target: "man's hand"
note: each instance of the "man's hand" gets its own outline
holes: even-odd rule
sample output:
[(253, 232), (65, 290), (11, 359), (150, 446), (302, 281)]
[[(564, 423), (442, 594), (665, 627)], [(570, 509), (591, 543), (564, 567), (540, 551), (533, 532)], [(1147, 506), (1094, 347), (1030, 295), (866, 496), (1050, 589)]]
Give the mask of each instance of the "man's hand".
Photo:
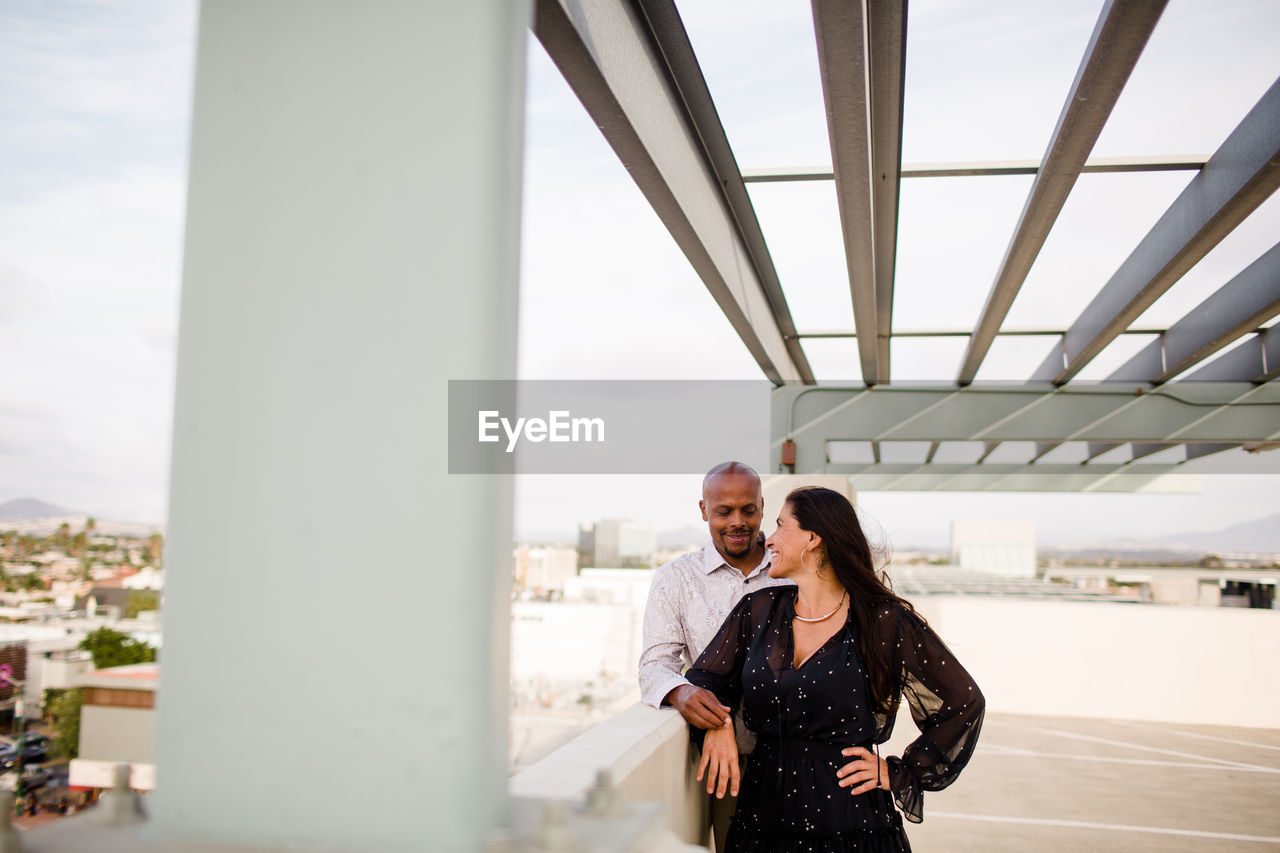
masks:
[(698, 771), (697, 780), (701, 782), (706, 774), (707, 792), (722, 800), (727, 790), (735, 798), (739, 792), (740, 772), (735, 733), (731, 720), (719, 728), (708, 730), (704, 738)]
[(665, 698), (664, 702), (674, 706), (688, 723), (702, 729), (713, 730), (725, 726), (730, 720), (731, 709), (720, 703), (715, 694), (704, 688), (700, 688), (690, 684), (685, 684), (673, 689)]

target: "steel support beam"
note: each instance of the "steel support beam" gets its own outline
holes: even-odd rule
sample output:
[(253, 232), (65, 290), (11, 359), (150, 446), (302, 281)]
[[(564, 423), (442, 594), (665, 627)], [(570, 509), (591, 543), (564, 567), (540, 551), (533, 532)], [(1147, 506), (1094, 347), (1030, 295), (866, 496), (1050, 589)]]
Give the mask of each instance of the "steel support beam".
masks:
[(1081, 492), (1095, 490), (1111, 482), (1110, 491), (1135, 491), (1161, 476), (1178, 471), (1183, 463), (1086, 465), (1072, 464), (1038, 465), (997, 463), (928, 465), (857, 463), (832, 463), (810, 473), (844, 474), (859, 490), (874, 491), (900, 490), (1045, 492), (1050, 491)]
[(873, 110), (869, 89), (868, 23), (861, 3), (844, 0), (813, 0), (812, 7), (837, 196), (856, 327), (860, 364), (864, 382), (870, 386), (888, 381), (888, 364), (881, 364), (879, 336), (889, 330), (879, 328), (876, 274), (872, 140)]
[[(970, 337), (974, 332), (969, 329), (903, 329), (892, 331), (890, 337), (919, 338), (956, 337)], [(1067, 332), (1061, 329), (1034, 328), (1014, 329), (1002, 328), (996, 332), (996, 336), (1028, 336), (1061, 337)], [(799, 339), (824, 338), (857, 338), (857, 331), (833, 329), (800, 331), (795, 334)], [(1164, 334), (1168, 329), (1153, 327), (1135, 327), (1124, 330), (1121, 334), (1158, 335)]]
[(872, 197), (878, 356), (881, 373), (885, 381), (889, 381), (890, 361), (890, 334), (892, 326), (900, 185), (907, 18), (907, 0), (867, 0), (870, 64)]
[(1235, 443), (1269, 440), (1280, 422), (1280, 385), (1180, 381), (1138, 394), (1116, 387), (1039, 386), (1012, 388), (1004, 386), (883, 386), (875, 388), (778, 388), (773, 394), (774, 456), (780, 452), (782, 438), (791, 437), (797, 444), (797, 470), (816, 470), (815, 464), (825, 464), (828, 441), (987, 442), (983, 462), (997, 443), (1015, 441), (1044, 443), (1091, 442), (1091, 454), (1107, 445), (1130, 442), (1181, 443)]
[(961, 385), (971, 384), (1067, 199), (1095, 143), (1166, 5), (1166, 0), (1107, 0), (1076, 76), (1016, 228), (964, 356), (957, 381)]
[(1280, 313), (1280, 244), (1277, 244), (1191, 311), (1158, 339), (1153, 341), (1110, 375), (1105, 381), (1135, 381), (1159, 384), (1168, 381), (1261, 325)]
[(1101, 456), (1117, 447), (1121, 446), (1122, 442), (1089, 442), (1087, 450), (1086, 463)]
[(537, 0), (534, 32), (679, 246), (766, 376), (777, 385), (789, 381), (813, 382), (756, 219), (709, 94), (675, 9), (670, 2), (614, 3)]
[(1190, 381), (1246, 381), (1256, 383), (1264, 383), (1280, 378), (1280, 333), (1272, 326), (1250, 340), (1205, 365), (1186, 378)]
[[(920, 178), (985, 176), (1033, 176), (1039, 174), (1042, 160), (1007, 160), (1003, 161), (987, 161), (903, 164), (898, 172), (901, 179)], [(1208, 155), (1158, 155), (1143, 157), (1105, 157), (1089, 158), (1080, 171), (1084, 174), (1173, 171), (1199, 171), (1208, 160)], [(835, 179), (830, 167), (792, 167), (742, 170), (742, 176), (745, 183), (771, 183), (821, 181)]]
[(1033, 378), (1063, 384), (1072, 378), (1126, 328), (1280, 186), (1280, 80), (1275, 82), (1158, 221), (1069, 329), (1063, 340), (1036, 371)]

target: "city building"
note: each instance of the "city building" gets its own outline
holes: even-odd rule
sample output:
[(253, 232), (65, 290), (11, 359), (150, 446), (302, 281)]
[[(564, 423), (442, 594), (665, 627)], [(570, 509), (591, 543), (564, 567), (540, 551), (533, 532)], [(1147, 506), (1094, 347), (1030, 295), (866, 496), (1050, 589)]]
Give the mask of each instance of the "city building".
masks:
[(651, 524), (620, 519), (604, 519), (589, 525), (580, 525), (579, 546), (579, 565), (583, 567), (620, 568), (651, 568), (657, 547), (657, 531)]
[(159, 670), (158, 664), (146, 663), (85, 672), (74, 681), (83, 691), (80, 728), (79, 756), (70, 762), (69, 785), (77, 787), (102, 788), (111, 786), (112, 768), (118, 764), (129, 764), (131, 769), (130, 786), (138, 790), (152, 790), (155, 786), (155, 699)]
[(579, 550), (573, 548), (561, 547), (540, 547), (520, 545), (513, 550), (514, 578), (517, 585), (526, 591), (535, 594), (546, 594), (563, 589), (566, 582), (578, 573)]
[(962, 569), (977, 570), (997, 575), (1017, 577), (1033, 577), (1036, 573), (1036, 543), (1034, 522), (1017, 520), (956, 520), (951, 525), (951, 562)]

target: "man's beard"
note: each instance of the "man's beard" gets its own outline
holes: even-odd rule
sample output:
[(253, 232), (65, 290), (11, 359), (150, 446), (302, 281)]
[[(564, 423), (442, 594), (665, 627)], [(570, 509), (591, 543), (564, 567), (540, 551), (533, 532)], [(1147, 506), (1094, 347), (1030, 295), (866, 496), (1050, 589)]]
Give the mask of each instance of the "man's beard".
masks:
[(727, 538), (730, 534), (727, 532), (721, 534), (723, 547), (728, 555), (736, 557), (745, 556), (750, 553), (753, 543), (752, 537), (749, 531), (745, 532), (745, 542), (739, 547), (735, 548)]

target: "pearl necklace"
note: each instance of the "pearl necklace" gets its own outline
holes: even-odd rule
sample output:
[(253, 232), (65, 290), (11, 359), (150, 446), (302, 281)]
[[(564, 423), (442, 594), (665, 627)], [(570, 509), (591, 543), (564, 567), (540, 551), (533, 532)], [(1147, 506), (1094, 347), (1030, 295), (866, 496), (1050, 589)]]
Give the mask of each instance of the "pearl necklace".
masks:
[[(847, 592), (846, 590), (834, 609), (822, 616), (814, 617), (802, 617), (796, 611), (794, 618), (800, 621), (808, 623), (814, 623), (823, 621), (835, 615), (844, 603)], [(796, 600), (798, 604), (798, 593)]]

